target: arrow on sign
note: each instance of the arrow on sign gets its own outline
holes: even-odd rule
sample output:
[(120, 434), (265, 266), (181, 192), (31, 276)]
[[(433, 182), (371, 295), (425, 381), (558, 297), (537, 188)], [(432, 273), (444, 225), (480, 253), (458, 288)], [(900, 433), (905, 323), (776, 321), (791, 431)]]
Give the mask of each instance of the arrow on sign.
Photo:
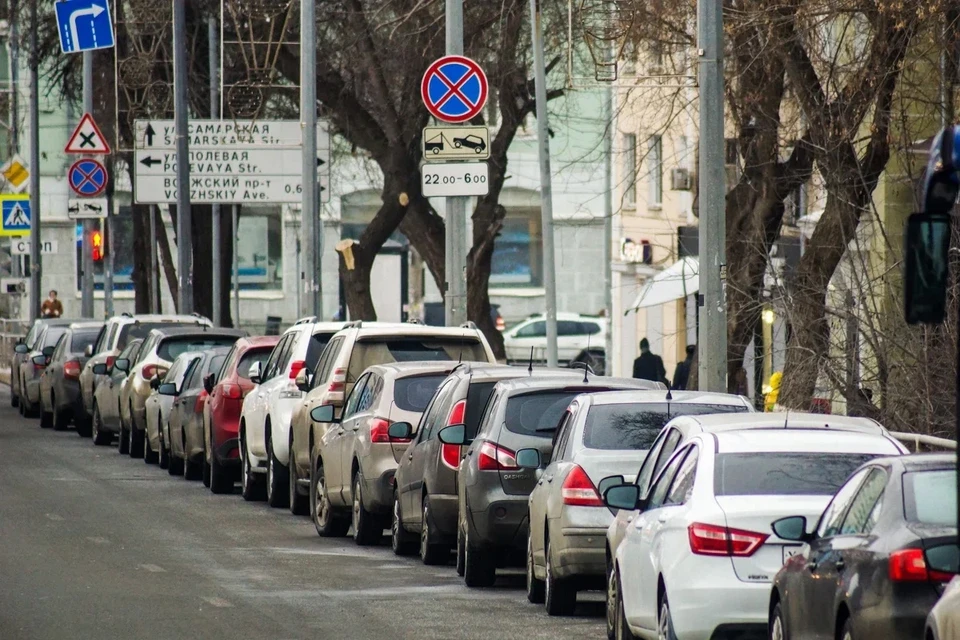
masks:
[[(70, 15), (69, 21), (71, 34), (75, 48), (79, 46), (78, 24), (77, 23), (78, 18), (90, 16), (95, 19), (106, 10), (102, 6), (94, 5), (90, 7), (73, 11)], [(96, 42), (95, 34), (94, 30), (94, 42)]]
[(153, 139), (156, 132), (152, 127), (152, 126), (149, 122), (145, 131), (148, 146), (153, 146)]
[(325, 162), (323, 159), (319, 158), (317, 158), (317, 167), (319, 167), (326, 163)]
[(148, 167), (152, 167), (153, 165), (157, 165), (162, 163), (162, 159), (155, 159), (149, 156), (147, 156), (141, 160), (141, 164), (143, 164)]

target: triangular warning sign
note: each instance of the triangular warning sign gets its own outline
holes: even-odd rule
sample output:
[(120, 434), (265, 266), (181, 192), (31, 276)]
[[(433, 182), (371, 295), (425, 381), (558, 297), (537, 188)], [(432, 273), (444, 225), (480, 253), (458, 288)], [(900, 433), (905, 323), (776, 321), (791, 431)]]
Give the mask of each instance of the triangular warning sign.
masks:
[(105, 138), (99, 128), (90, 114), (85, 113), (69, 140), (65, 149), (65, 153), (88, 154), (110, 154), (110, 149)]
[(30, 227), (30, 222), (25, 212), (20, 204), (15, 204), (5, 219), (3, 226), (7, 228), (22, 227)]

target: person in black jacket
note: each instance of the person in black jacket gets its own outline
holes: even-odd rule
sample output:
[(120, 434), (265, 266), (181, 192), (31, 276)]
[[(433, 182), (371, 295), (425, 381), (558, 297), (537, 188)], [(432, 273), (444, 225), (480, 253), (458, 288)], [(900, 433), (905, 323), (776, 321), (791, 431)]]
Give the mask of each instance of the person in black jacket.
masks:
[(652, 353), (647, 338), (643, 338), (639, 344), (641, 352), (640, 356), (634, 360), (633, 369), (633, 378), (665, 383), (669, 388), (669, 382), (666, 377), (666, 371), (661, 357)]
[(685, 390), (688, 384), (690, 371), (695, 350), (695, 345), (688, 345), (686, 348), (686, 358), (677, 364), (673, 381), (672, 390)]

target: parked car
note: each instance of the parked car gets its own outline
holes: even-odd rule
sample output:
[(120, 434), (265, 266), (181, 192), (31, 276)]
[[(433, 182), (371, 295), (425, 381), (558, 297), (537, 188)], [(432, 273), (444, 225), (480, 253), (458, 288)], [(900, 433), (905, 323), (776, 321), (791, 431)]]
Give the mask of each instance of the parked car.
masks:
[(369, 366), (394, 362), (425, 361), (496, 362), (484, 335), (471, 322), (459, 327), (434, 327), (417, 324), (367, 323), (356, 321), (349, 324), (332, 338), (312, 373), (302, 370), (296, 384), (308, 392), (294, 410), (291, 420), (292, 454), (291, 483), (302, 491), (304, 484), (309, 492), (309, 508), (317, 526), (316, 509), (319, 499), (316, 489), (318, 455), (315, 447), (331, 424), (317, 423), (311, 419), (311, 411), (318, 406), (331, 403), (339, 411), (360, 376)]
[[(144, 339), (136, 353), (136, 358), (128, 361), (122, 361), (118, 358), (114, 364), (114, 369), (119, 369), (126, 372), (125, 377), (121, 380), (119, 393), (120, 403), (120, 433), (118, 439), (118, 453), (129, 455), (131, 442), (132, 402), (134, 375), (150, 350), (148, 348), (147, 339)], [(156, 383), (150, 378), (151, 392)], [(154, 375), (158, 382), (163, 375)], [(166, 374), (160, 370), (160, 374)]]
[(127, 378), (128, 373), (113, 366), (117, 359), (129, 362), (135, 361), (143, 341), (139, 339), (133, 339), (123, 348), (114, 361), (109, 364), (105, 362), (99, 363), (92, 368), (93, 375), (105, 376), (105, 381), (98, 385), (94, 394), (92, 426), (92, 435), (94, 444), (100, 446), (110, 444), (114, 436), (120, 432), (121, 409), (120, 396), (122, 382)]
[(167, 423), (168, 436), (164, 443), (169, 449), (171, 475), (182, 473), (187, 480), (202, 480), (203, 458), (202, 431), (203, 407), (209, 395), (203, 385), (203, 379), (212, 372), (220, 370), (231, 347), (220, 347), (201, 352), (188, 367), (182, 382), (179, 386), (161, 384), (159, 392), (169, 396), (171, 391), (174, 398)]
[(677, 450), (653, 482), (650, 495), (641, 499), (637, 483), (621, 484), (605, 489), (605, 503), (614, 508), (637, 512), (614, 556), (611, 600), (617, 611), (616, 637), (711, 638), (733, 633), (766, 634), (772, 578), (787, 559), (799, 550), (792, 542), (770, 534), (770, 523), (786, 515), (799, 513), (817, 518), (836, 491), (856, 468), (871, 458), (902, 454), (904, 448), (885, 435), (828, 430), (750, 430), (698, 434)]
[(164, 376), (156, 376), (151, 381), (151, 393), (145, 402), (145, 412), (146, 422), (144, 458), (146, 464), (158, 464), (161, 469), (170, 469), (170, 455), (169, 418), (175, 394), (161, 394), (159, 390), (162, 383), (173, 384), (175, 389), (180, 389), (187, 374), (196, 359), (202, 357), (203, 351), (188, 351), (177, 356)]
[(776, 574), (768, 604), (770, 637), (828, 640), (923, 638), (927, 617), (958, 569), (956, 454), (921, 454), (875, 459), (863, 465), (839, 489), (822, 515), (812, 518), (807, 514), (785, 517), (771, 524), (775, 537), (803, 544), (793, 548), (793, 554)]
[[(407, 449), (412, 424), (417, 422), (439, 386), (458, 363), (450, 361), (406, 362), (370, 366), (360, 377), (347, 399), (341, 416), (337, 419), (334, 405), (323, 405), (312, 410), (313, 421), (333, 424), (319, 440), (316, 453), (320, 461), (317, 465), (317, 491), (320, 501), (316, 518), (318, 534), (328, 536), (343, 536), (352, 524), (355, 542), (362, 545), (377, 544), (381, 538), (393, 506), (394, 476), (398, 462)], [(389, 432), (394, 423), (405, 426), (404, 433), (391, 438)]]
[(257, 386), (249, 379), (249, 373), (254, 364), (261, 363), (261, 372), (273, 349), (280, 340), (280, 336), (263, 336), (251, 338), (242, 338), (237, 341), (227, 358), (221, 371), (214, 376), (208, 375), (203, 382), (210, 396), (204, 407), (203, 419), (204, 439), (204, 469), (205, 483), (215, 493), (219, 494), (232, 492), (234, 484), (239, 477), (240, 460), (239, 455), (239, 423), (244, 397)]
[(107, 370), (131, 340), (144, 339), (151, 330), (157, 328), (186, 327), (212, 327), (212, 321), (197, 314), (187, 315), (165, 314), (142, 314), (134, 315), (124, 313), (110, 318), (103, 327), (95, 343), (86, 354), (89, 359), (80, 376), (80, 385), (82, 392), (83, 411), (92, 418), (94, 410), (95, 393), (99, 384), (107, 380), (106, 374), (96, 374), (93, 370), (98, 364), (107, 364)]
[(188, 351), (201, 351), (220, 346), (231, 346), (238, 338), (246, 336), (246, 332), (232, 329), (204, 327), (197, 328), (191, 327), (165, 327), (161, 329), (154, 329), (149, 332), (138, 356), (139, 361), (131, 371), (128, 384), (127, 399), (129, 418), (127, 426), (129, 430), (125, 433), (122, 425), (121, 440), (125, 437), (129, 439), (129, 457), (139, 458), (144, 455), (144, 438), (146, 423), (145, 402), (152, 390), (149, 382), (158, 375), (162, 378), (178, 355)]
[(960, 576), (955, 576), (947, 586), (938, 602), (929, 614), (927, 619), (924, 640), (955, 640), (960, 638)]
[[(304, 395), (294, 381), (302, 370), (314, 368), (329, 341), (345, 324), (338, 322), (317, 322), (315, 317), (300, 319), (285, 332), (265, 363), (255, 361), (248, 373), (250, 380), (259, 386), (244, 398), (240, 418), (240, 449), (242, 494), (246, 500), (266, 500), (270, 506), (279, 508), (289, 506), (290, 493), (288, 472), (291, 414)], [(305, 499), (299, 498), (298, 504), (294, 505), (294, 512), (305, 512)]]
[(40, 378), (46, 366), (48, 358), (52, 355), (55, 347), (61, 336), (66, 332), (69, 325), (53, 324), (45, 324), (41, 328), (33, 345), (20, 365), (18, 377), (19, 385), (19, 413), (25, 417), (38, 417), (40, 413)]
[[(606, 318), (572, 313), (557, 313), (557, 343), (559, 363), (584, 362), (588, 364), (596, 371), (602, 371), (605, 360), (605, 344), (609, 323)], [(507, 364), (526, 363), (531, 359), (531, 349), (534, 362), (546, 361), (546, 320), (543, 314), (529, 317), (505, 332), (503, 335)]]
[(746, 413), (754, 410), (750, 402), (741, 396), (687, 391), (666, 392), (657, 390), (612, 392), (579, 396), (571, 402), (553, 435), (552, 452), (547, 459), (536, 448), (517, 451), (517, 463), (521, 468), (536, 469), (540, 477), (529, 497), (529, 532), (527, 544), (527, 595), (530, 602), (545, 603), (549, 615), (571, 615), (575, 607), (578, 590), (606, 588), (605, 537), (613, 517), (602, 501), (597, 487), (602, 479), (612, 474), (629, 474), (639, 467), (657, 436), (671, 417), (685, 415)]
[(87, 347), (94, 343), (99, 330), (104, 326), (102, 322), (78, 322), (70, 325), (60, 338), (39, 379), (40, 418), (42, 427), (53, 426), (54, 430), (63, 431), (73, 421), (80, 436), (89, 438), (91, 431), (91, 425), (82, 409), (82, 400), (80, 396), (79, 375), (87, 359), (84, 354)]
[(34, 350), (34, 345), (45, 327), (50, 326), (66, 326), (79, 320), (56, 318), (37, 318), (33, 323), (27, 334), (14, 344), (11, 360), (11, 406), (15, 408), (19, 407), (20, 399), (20, 368), (29, 359), (28, 354)]
[(465, 425), (448, 426), (440, 430), (438, 436), (442, 443), (467, 447), (458, 469), (458, 555), (461, 559), (466, 584), (471, 587), (491, 586), (495, 580), (498, 565), (522, 565), (525, 557), (528, 529), (528, 498), (537, 481), (535, 471), (518, 467), (515, 451), (526, 448), (537, 448), (545, 458), (550, 454), (553, 434), (571, 401), (580, 394), (629, 389), (657, 388), (657, 383), (642, 380), (599, 377), (588, 377), (585, 373), (583, 378), (544, 377), (501, 381), (496, 385), (487, 404), (475, 439), (467, 439)]

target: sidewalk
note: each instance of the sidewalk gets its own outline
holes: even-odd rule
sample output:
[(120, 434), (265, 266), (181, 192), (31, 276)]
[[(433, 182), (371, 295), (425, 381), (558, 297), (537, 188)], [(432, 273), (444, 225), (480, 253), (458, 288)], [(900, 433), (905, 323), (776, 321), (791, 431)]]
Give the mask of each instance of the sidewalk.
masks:
[(11, 378), (11, 370), (8, 368), (2, 368), (0, 371), (0, 384), (3, 384), (9, 386)]

